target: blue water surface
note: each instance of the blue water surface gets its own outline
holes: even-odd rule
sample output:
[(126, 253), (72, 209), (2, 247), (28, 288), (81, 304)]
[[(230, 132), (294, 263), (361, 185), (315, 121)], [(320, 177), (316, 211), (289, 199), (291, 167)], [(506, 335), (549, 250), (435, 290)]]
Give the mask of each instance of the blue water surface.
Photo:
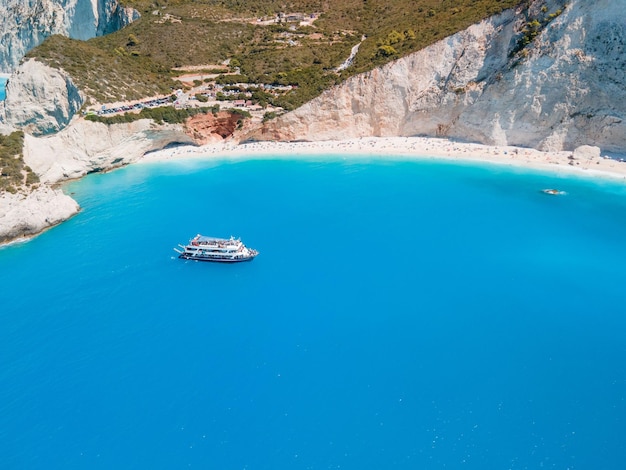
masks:
[(7, 78), (0, 77), (0, 101), (4, 100), (6, 96), (6, 84), (8, 80)]
[[(29, 242), (0, 249), (0, 460), (3, 468), (122, 469), (355, 469), (621, 469), (626, 459), (626, 288), (626, 187), (623, 183), (551, 176), (486, 166), (461, 166), (434, 162), (320, 161), (186, 162), (132, 166), (109, 174), (94, 174), (66, 187), (82, 205), (81, 214)], [(214, 236), (238, 236), (261, 253), (252, 263), (226, 265), (178, 260), (172, 248), (198, 233)], [(569, 194), (555, 197), (540, 193), (544, 187), (559, 187)]]

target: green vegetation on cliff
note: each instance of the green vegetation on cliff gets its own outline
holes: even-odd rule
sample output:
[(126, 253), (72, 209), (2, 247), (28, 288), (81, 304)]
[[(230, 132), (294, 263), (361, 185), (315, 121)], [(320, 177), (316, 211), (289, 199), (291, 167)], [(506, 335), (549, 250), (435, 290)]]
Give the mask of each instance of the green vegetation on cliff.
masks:
[(110, 116), (103, 116), (92, 114), (85, 115), (85, 119), (96, 122), (100, 122), (108, 125), (133, 122), (142, 119), (151, 119), (159, 124), (165, 123), (172, 124), (177, 124), (185, 122), (188, 118), (200, 114), (206, 114), (211, 113), (216, 114), (219, 110), (219, 106), (211, 107), (189, 108), (177, 109), (171, 106), (165, 106), (156, 108), (144, 108), (139, 113), (127, 112), (123, 114), (118, 114)]
[[(216, 105), (209, 107), (187, 108), (177, 109), (171, 106), (167, 106), (155, 108), (145, 108), (137, 113), (129, 112), (108, 116), (104, 116), (92, 114), (85, 115), (85, 119), (95, 122), (103, 123), (109, 125), (133, 122), (142, 119), (150, 119), (159, 124), (167, 123), (168, 124), (182, 124), (189, 118), (201, 114), (217, 114), (220, 110), (220, 106)], [(243, 118), (250, 118), (250, 113), (244, 110), (237, 109), (224, 110), (232, 115), (237, 115)]]
[(17, 131), (7, 136), (0, 134), (0, 191), (7, 191), (11, 193), (15, 193), (21, 188), (25, 186), (31, 186), (39, 182), (38, 176), (24, 163), (22, 152), (24, 140), (24, 135), (22, 131)]
[(101, 103), (139, 99), (143, 97), (169, 94), (174, 83), (170, 77), (169, 68), (161, 63), (152, 60), (148, 57), (134, 56), (118, 50), (103, 48), (97, 42), (73, 40), (63, 36), (57, 35), (50, 37), (41, 45), (27, 54), (26, 58), (35, 57), (53, 67), (62, 69), (70, 75), (78, 88)]
[[(101, 103), (169, 93), (175, 85), (173, 67), (220, 64), (229, 58), (251, 82), (295, 85), (294, 90), (282, 97), (279, 105), (291, 110), (314, 97), (325, 89), (354, 74), (366, 71), (425, 47), (482, 19), (522, 2), (518, 0), (339, 0), (331, 2), (321, 0), (123, 0), (123, 5), (135, 7), (143, 15), (138, 21), (115, 33), (83, 42), (57, 37), (50, 38), (28, 54), (67, 71), (81, 89)], [(349, 56), (351, 48), (366, 36), (352, 65), (339, 74), (334, 70)]]

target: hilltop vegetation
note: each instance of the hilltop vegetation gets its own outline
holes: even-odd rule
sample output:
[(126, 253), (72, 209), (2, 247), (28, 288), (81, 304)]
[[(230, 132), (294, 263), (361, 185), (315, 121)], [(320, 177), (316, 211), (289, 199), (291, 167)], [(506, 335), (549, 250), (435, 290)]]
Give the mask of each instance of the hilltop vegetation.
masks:
[(26, 57), (36, 57), (50, 65), (64, 70), (73, 78), (77, 86), (89, 96), (101, 103), (113, 102), (120, 100), (132, 100), (144, 97), (170, 93), (173, 85), (168, 67), (162, 63), (152, 60), (147, 56), (136, 56), (113, 49), (102, 48), (97, 42), (73, 40), (56, 34), (46, 39), (43, 44), (28, 53)]
[[(366, 71), (420, 49), (495, 13), (518, 4), (523, 0), (337, 0), (333, 2), (322, 0), (124, 0), (123, 4), (137, 9), (143, 15), (138, 21), (115, 33), (83, 42), (53, 36), (27, 55), (65, 69), (86, 93), (100, 103), (132, 99), (159, 94), (167, 94), (177, 86), (172, 68), (184, 66), (218, 64), (230, 59), (233, 66), (252, 83), (269, 83), (295, 86), (294, 90), (281, 98), (280, 106), (292, 109), (313, 98), (326, 88), (354, 74)], [(361, 41), (362, 36), (366, 36), (352, 66), (339, 73), (334, 70), (349, 56), (351, 48)]]

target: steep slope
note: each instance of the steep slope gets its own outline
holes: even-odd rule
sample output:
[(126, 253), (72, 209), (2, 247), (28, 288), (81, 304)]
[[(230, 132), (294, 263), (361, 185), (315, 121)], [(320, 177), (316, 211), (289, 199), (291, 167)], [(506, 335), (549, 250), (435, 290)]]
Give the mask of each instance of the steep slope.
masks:
[(0, 122), (34, 135), (41, 135), (57, 132), (65, 127), (84, 102), (84, 98), (67, 74), (31, 59), (21, 65), (13, 75), (7, 86), (7, 93), (6, 100), (0, 103)]
[(56, 34), (68, 36), (72, 38), (84, 40), (112, 32), (137, 19), (139, 15), (136, 10), (120, 6), (118, 0), (6, 0), (0, 3), (0, 72), (13, 71), (25, 53), (42, 42), (47, 37)]
[[(509, 144), (549, 150), (572, 149), (587, 142), (611, 152), (626, 148), (626, 53), (626, 0), (572, 1), (565, 6), (563, 0), (533, 1), (528, 9), (509, 10), (486, 20), (416, 53), (372, 71), (352, 78), (292, 112), (266, 124), (261, 130), (247, 137), (251, 139), (322, 140), (369, 136), (395, 136), (428, 135), (454, 138), (490, 144)], [(536, 18), (544, 19), (544, 27), (532, 32)], [(536, 36), (530, 44), (521, 49), (524, 38)]]

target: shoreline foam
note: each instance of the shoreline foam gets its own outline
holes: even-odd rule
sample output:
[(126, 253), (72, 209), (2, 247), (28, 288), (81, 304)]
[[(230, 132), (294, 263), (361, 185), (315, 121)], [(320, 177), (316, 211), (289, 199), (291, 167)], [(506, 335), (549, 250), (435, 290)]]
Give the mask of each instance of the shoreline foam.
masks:
[(296, 142), (281, 142), (267, 141), (237, 144), (231, 142), (198, 146), (182, 146), (155, 151), (144, 155), (137, 163), (180, 160), (189, 158), (208, 159), (239, 159), (243, 160), (268, 157), (277, 158), (295, 158), (308, 156), (339, 155), (348, 158), (366, 158), (370, 157), (409, 160), (435, 159), (469, 163), (473, 162), (497, 164), (550, 172), (586, 175), (594, 177), (607, 177), (626, 181), (626, 163), (613, 158), (592, 156), (578, 157), (573, 159), (574, 153), (570, 151), (548, 152), (527, 148), (508, 146), (494, 146), (472, 143), (457, 142), (445, 139), (425, 137), (369, 137), (338, 141)]

